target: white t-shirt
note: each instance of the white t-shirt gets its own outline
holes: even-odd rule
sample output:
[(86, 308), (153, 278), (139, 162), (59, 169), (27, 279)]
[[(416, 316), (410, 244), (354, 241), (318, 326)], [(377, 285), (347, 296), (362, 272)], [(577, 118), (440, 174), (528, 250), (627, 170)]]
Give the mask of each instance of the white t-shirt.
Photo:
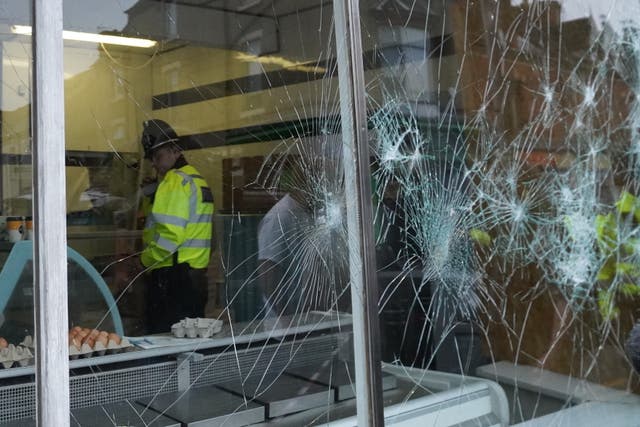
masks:
[(276, 317), (280, 314), (293, 314), (301, 309), (302, 299), (300, 285), (305, 269), (308, 268), (300, 258), (300, 254), (305, 252), (305, 243), (309, 240), (304, 234), (309, 232), (311, 214), (288, 194), (287, 194), (273, 206), (261, 221), (258, 227), (258, 262), (270, 261), (279, 265), (282, 274), (277, 283), (272, 283), (274, 295), (268, 296), (263, 294), (263, 302), (265, 306), (265, 317)]
[(287, 194), (273, 206), (260, 222), (258, 226), (258, 260), (263, 261), (267, 260), (285, 267), (290, 263), (296, 251), (296, 247), (300, 245), (304, 238), (305, 229), (309, 228), (309, 223), (311, 219), (310, 213), (301, 206), (294, 198)]

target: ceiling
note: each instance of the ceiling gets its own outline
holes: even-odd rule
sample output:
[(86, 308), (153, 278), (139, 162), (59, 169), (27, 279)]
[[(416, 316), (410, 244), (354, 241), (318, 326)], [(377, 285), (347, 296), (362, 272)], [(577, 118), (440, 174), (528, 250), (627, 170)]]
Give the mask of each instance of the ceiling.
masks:
[[(185, 5), (196, 6), (208, 9), (217, 9), (249, 14), (256, 15), (261, 15), (273, 17), (278, 17), (321, 6), (328, 6), (334, 3), (330, 0), (179, 0), (174, 3)], [(152, 0), (157, 2), (170, 3), (165, 0)]]

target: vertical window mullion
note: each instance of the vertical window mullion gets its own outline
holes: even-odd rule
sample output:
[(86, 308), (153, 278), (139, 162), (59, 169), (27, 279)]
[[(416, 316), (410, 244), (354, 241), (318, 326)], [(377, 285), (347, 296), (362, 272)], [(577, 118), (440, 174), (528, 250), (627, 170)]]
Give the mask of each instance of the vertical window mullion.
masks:
[(64, 108), (63, 51), (62, 29), (63, 25), (62, 0), (33, 0), (33, 110), (33, 203), (35, 234), (34, 239), (34, 281), (36, 352), (36, 391), (37, 421), (39, 426), (69, 426), (68, 316), (67, 303), (66, 218)]
[(367, 118), (365, 94), (363, 58), (358, 0), (334, 0), (334, 16), (335, 20), (342, 132), (349, 249), (349, 262), (353, 324), (355, 376), (358, 426), (384, 426), (378, 311), (378, 298), (376, 274), (375, 245), (369, 159), (369, 146), (367, 136)]

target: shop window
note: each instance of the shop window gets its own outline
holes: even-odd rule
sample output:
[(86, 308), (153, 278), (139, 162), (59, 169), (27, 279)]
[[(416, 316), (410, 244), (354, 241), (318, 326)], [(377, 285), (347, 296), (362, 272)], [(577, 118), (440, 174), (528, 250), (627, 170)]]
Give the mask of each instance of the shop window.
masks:
[[(348, 35), (337, 27), (339, 1), (182, 1), (129, 0), (114, 2), (64, 0), (64, 29), (89, 36), (64, 36), (65, 100), (67, 227), (70, 346), (87, 339), (75, 327), (107, 333), (107, 348), (78, 347), (71, 362), (71, 420), (83, 426), (108, 415), (110, 423), (190, 423), (311, 425), (329, 423), (356, 425), (355, 372), (360, 365), (353, 339), (372, 332), (355, 329), (351, 290), (359, 284), (354, 252), (371, 233), (375, 263), (382, 370), (380, 380), (386, 424), (427, 425), (587, 425), (630, 425), (637, 418), (640, 335), (638, 325), (638, 196), (638, 6), (620, 2), (465, 0), (361, 0), (358, 4), (363, 75), (344, 74), (338, 48)], [(30, 248), (26, 224), (32, 213), (30, 38), (30, 15), (23, 4), (8, 7), (0, 50), (2, 58), (0, 192), (4, 233), (0, 234), (0, 282), (11, 270), (14, 286), (5, 294), (0, 336), (15, 346), (33, 333), (33, 265), (28, 256), (15, 262), (19, 248)], [(34, 415), (33, 359), (0, 371), (0, 422), (28, 423)], [(365, 130), (371, 173), (357, 176), (346, 152), (348, 84), (364, 80)], [(354, 230), (352, 211), (357, 203), (373, 210), (372, 222)], [(371, 186), (362, 203), (346, 189)]]

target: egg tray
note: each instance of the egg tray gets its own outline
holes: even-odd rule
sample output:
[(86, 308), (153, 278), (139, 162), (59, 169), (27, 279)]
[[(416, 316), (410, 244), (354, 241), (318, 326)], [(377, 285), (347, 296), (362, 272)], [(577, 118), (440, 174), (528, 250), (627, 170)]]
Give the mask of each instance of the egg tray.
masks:
[(116, 344), (114, 340), (109, 340), (107, 346), (105, 346), (99, 342), (95, 343), (93, 348), (86, 343), (82, 344), (80, 349), (73, 345), (69, 345), (69, 356), (72, 361), (81, 357), (86, 358), (101, 356), (108, 354), (114, 354), (131, 350), (134, 346), (125, 338), (122, 338), (120, 344)]
[(33, 354), (29, 348), (23, 345), (17, 345), (9, 344), (7, 347), (0, 349), (0, 366), (6, 369), (10, 368), (14, 366), (19, 366), (23, 367), (31, 364), (34, 359)]
[(189, 338), (209, 338), (213, 335), (219, 333), (222, 329), (223, 321), (217, 319), (203, 318), (186, 318), (172, 325), (171, 331), (174, 336), (178, 338), (188, 337)]

